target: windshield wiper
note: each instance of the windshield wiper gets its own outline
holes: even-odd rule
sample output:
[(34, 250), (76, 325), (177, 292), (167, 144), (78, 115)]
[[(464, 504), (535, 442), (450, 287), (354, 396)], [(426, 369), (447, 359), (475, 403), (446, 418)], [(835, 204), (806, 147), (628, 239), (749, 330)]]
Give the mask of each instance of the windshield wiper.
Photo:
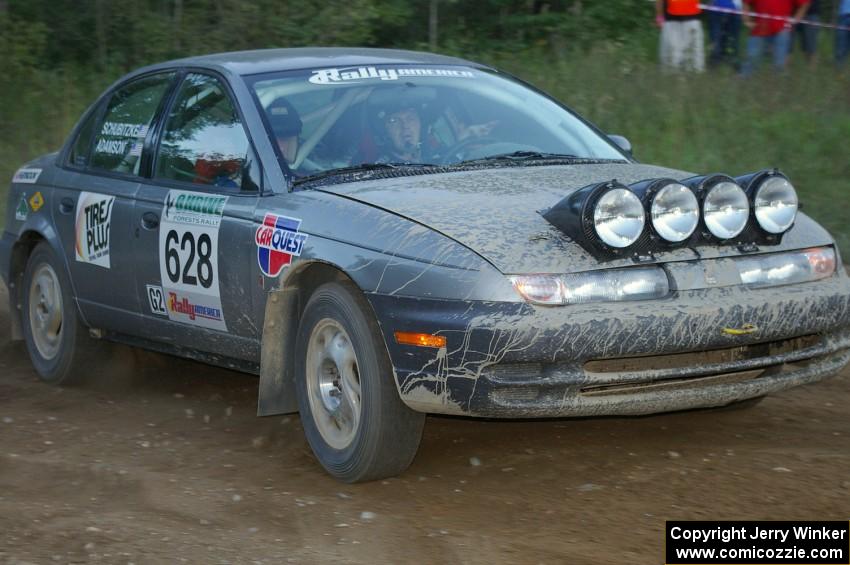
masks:
[(517, 162), (543, 160), (578, 161), (622, 161), (619, 159), (607, 159), (591, 157), (582, 157), (577, 155), (520, 150), (515, 152), (500, 154), (469, 160), (459, 162), (457, 165), (471, 165), (496, 162)]
[(388, 170), (396, 170), (406, 168), (413, 168), (434, 167), (439, 165), (425, 163), (388, 162), (390, 163), (367, 163), (327, 170), (307, 176), (293, 179), (293, 185), (297, 185), (340, 175), (365, 172)]

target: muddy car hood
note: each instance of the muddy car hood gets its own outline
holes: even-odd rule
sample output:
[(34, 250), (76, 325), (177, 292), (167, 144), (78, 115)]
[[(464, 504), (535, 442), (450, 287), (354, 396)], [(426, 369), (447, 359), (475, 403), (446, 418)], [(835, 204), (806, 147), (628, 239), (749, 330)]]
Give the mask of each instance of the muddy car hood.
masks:
[[(567, 273), (633, 264), (631, 258), (609, 261), (602, 265), (579, 245), (545, 220), (540, 213), (573, 191), (593, 183), (614, 179), (627, 184), (650, 178), (667, 177), (677, 179), (691, 177), (691, 173), (648, 165), (611, 163), (607, 164), (512, 167), (384, 179), (323, 186), (322, 190), (390, 211), (442, 233), (479, 254), (502, 272), (508, 274), (547, 273)], [(781, 245), (773, 246), (769, 250), (791, 249), (832, 243), (830, 236), (812, 220), (800, 214), (794, 228), (786, 234)], [(694, 249), (680, 249), (656, 255), (656, 261), (684, 260), (702, 257), (718, 257), (741, 254), (735, 246), (711, 246)]]

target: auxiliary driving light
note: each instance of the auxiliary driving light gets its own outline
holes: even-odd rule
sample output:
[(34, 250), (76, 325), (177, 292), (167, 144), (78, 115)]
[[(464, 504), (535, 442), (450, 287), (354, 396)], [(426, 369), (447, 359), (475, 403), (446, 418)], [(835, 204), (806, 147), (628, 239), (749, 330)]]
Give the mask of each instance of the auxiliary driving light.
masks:
[(624, 251), (644, 238), (647, 232), (646, 210), (639, 196), (628, 187), (615, 180), (586, 186), (570, 193), (551, 208), (540, 212), (545, 219), (596, 255), (610, 257), (621, 256)]
[(643, 233), (645, 225), (645, 211), (639, 198), (631, 191), (625, 188), (615, 188), (606, 192), (597, 202), (593, 212), (593, 223), (596, 234), (607, 245), (617, 248), (625, 248), (635, 243)]
[(652, 226), (661, 238), (672, 243), (682, 242), (690, 237), (696, 229), (700, 218), (699, 204), (694, 192), (680, 183), (669, 183), (659, 190), (652, 199), (650, 214)]
[(743, 189), (730, 179), (721, 181), (708, 188), (703, 200), (703, 215), (705, 224), (710, 233), (719, 239), (724, 240), (735, 238), (746, 228), (749, 215), (749, 201)]
[(781, 234), (788, 230), (794, 223), (798, 208), (798, 198), (794, 187), (784, 176), (776, 175), (770, 175), (760, 182), (755, 191), (753, 201), (756, 219), (760, 227), (767, 232), (773, 234)]

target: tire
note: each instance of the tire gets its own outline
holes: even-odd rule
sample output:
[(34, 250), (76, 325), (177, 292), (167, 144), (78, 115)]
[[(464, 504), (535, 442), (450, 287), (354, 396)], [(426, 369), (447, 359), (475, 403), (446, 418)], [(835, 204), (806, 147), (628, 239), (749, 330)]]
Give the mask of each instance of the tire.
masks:
[(351, 483), (380, 479), (400, 474), (412, 463), (420, 442), (425, 416), (410, 409), (401, 401), (396, 387), (393, 370), (379, 329), (365, 299), (357, 288), (349, 283), (334, 282), (323, 285), (314, 292), (307, 304), (300, 323), (296, 341), (295, 378), (301, 421), (310, 447), (325, 470), (340, 481)]
[(80, 323), (70, 285), (64, 266), (47, 242), (40, 242), (28, 258), (21, 287), (22, 317), (25, 344), (34, 368), (42, 381), (55, 385), (65, 385), (80, 382), (84, 374), (86, 362), (91, 363), (94, 346), (86, 328)]

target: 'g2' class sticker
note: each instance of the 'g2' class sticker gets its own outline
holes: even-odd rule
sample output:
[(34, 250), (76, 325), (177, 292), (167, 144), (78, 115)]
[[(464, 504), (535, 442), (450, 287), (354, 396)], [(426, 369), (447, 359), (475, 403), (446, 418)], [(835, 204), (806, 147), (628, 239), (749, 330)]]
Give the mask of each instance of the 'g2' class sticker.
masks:
[(76, 234), (75, 251), (77, 261), (93, 264), (110, 269), (110, 249), (111, 215), (115, 197), (96, 193), (82, 192), (77, 200), (75, 230)]
[(159, 261), (163, 295), (166, 313), (170, 320), (222, 331), (227, 331), (220, 298), (218, 266), (218, 240), (219, 230), (227, 197), (218, 195), (176, 190), (170, 190), (166, 197), (159, 232)]
[(168, 315), (164, 294), (162, 289), (160, 286), (152, 285), (146, 285), (146, 291), (150, 309), (152, 313), (159, 315), (166, 316)]
[(42, 171), (42, 168), (22, 168), (17, 170), (13, 177), (12, 181), (13, 183), (28, 184), (32, 184), (36, 183)]

